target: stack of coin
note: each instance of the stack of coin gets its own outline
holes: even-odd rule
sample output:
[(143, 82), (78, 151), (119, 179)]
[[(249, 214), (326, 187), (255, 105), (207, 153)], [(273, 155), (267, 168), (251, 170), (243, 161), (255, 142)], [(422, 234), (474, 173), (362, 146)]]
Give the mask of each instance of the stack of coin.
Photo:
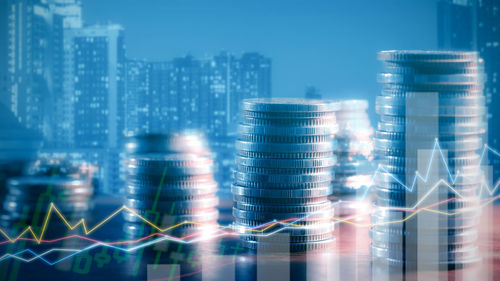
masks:
[(337, 162), (335, 166), (335, 178), (333, 181), (333, 190), (332, 199), (341, 201), (337, 208), (336, 214), (341, 216), (350, 215), (358, 212), (363, 205), (369, 207), (369, 200), (362, 200), (366, 193), (366, 189), (371, 185), (371, 179), (373, 172), (373, 128), (371, 127), (369, 118), (366, 112), (368, 105), (368, 100), (342, 100), (340, 103), (340, 108), (336, 115), (339, 130), (336, 136), (338, 146), (336, 150)]
[(79, 165), (74, 165), (66, 161), (47, 161), (43, 160), (33, 162), (27, 170), (28, 175), (9, 179), (7, 183), (8, 191), (4, 201), (4, 214), (1, 219), (5, 223), (9, 223), (21, 221), (28, 225), (40, 224), (47, 214), (52, 203), (67, 219), (81, 219), (89, 208), (91, 196), (93, 195), (93, 188), (90, 180), (87, 176), (80, 173)]
[[(152, 232), (160, 232), (178, 237), (190, 234), (202, 235), (215, 228), (218, 215), (217, 208), (218, 200), (216, 196), (217, 186), (213, 176), (213, 162), (207, 145), (202, 135), (194, 132), (184, 132), (161, 135), (146, 135), (131, 137), (126, 141), (125, 150), (127, 154), (126, 164), (126, 206), (135, 213), (125, 212), (124, 218), (127, 222), (124, 227), (125, 231), (133, 237), (138, 237), (146, 235)], [(158, 229), (153, 227), (143, 219), (162, 228)]]
[[(285, 235), (290, 234), (286, 243), (290, 245), (290, 251), (299, 251), (329, 246), (334, 238), (331, 218), (333, 211), (328, 196), (332, 193), (333, 167), (336, 162), (334, 136), (337, 130), (335, 112), (339, 107), (338, 103), (316, 100), (288, 99), (270, 98), (272, 99), (250, 99), (242, 101), (242, 120), (238, 128), (239, 138), (236, 143), (237, 156), (232, 191), (234, 198), (233, 216), (235, 217), (235, 227), (239, 230), (247, 248), (254, 249), (261, 246), (270, 246), (259, 237), (266, 234), (255, 228), (274, 220), (292, 223), (293, 227), (281, 230)], [(275, 231), (268, 227), (267, 231)]]
[[(479, 199), (477, 195), (481, 177), (478, 150), (482, 148), (482, 136), (486, 129), (484, 117), (486, 111), (483, 93), (484, 76), (482, 62), (475, 52), (382, 51), (377, 56), (384, 64), (384, 71), (378, 78), (383, 85), (382, 94), (377, 97), (376, 111), (380, 116), (375, 143), (376, 156), (380, 158), (380, 172), (375, 179), (376, 209), (372, 215), (372, 255), (376, 260), (407, 268), (420, 268), (425, 265), (443, 268), (454, 268), (477, 262), (480, 258), (475, 242), (477, 235), (476, 225), (479, 220)], [(431, 205), (433, 212), (424, 210), (415, 215), (414, 210)], [(450, 183), (437, 185), (440, 180)], [(415, 177), (418, 170), (420, 177)]]

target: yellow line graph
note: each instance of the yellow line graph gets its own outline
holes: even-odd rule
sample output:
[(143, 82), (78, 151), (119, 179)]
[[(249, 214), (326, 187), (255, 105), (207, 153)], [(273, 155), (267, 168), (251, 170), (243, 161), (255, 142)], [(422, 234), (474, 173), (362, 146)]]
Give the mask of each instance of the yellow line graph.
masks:
[[(160, 233), (175, 229), (184, 225), (193, 225), (210, 226), (220, 228), (227, 228), (227, 226), (216, 224), (211, 224), (189, 221), (181, 222), (165, 228), (162, 228), (140, 215), (135, 211), (126, 206), (122, 206), (100, 222), (91, 228), (89, 229), (85, 221), (83, 218), (73, 225), (71, 225), (67, 219), (53, 203), (51, 203), (39, 234), (37, 235), (30, 225), (14, 238), (10, 237), (3, 229), (0, 229), (0, 234), (1, 234), (12, 243), (16, 242), (23, 237), (26, 233), (30, 233), (38, 244), (41, 243), (48, 227), (52, 213), (55, 212), (61, 220), (62, 220), (69, 230), (74, 230), (80, 225), (85, 235), (89, 235), (100, 228), (105, 224), (116, 216), (125, 211), (128, 212), (156, 230)], [(352, 221), (353, 217), (347, 219), (343, 218), (332, 217), (331, 220), (338, 223), (344, 223), (361, 227), (370, 227), (378, 225), (385, 225), (389, 224), (402, 223), (412, 218), (421, 212), (425, 211), (447, 216), (452, 216), (467, 212), (468, 210), (456, 212), (446, 212), (426, 207), (413, 210), (404, 210), (412, 213), (403, 219), (376, 223), (359, 223)], [(263, 233), (277, 225), (285, 225), (291, 227), (303, 227), (305, 226), (295, 223), (289, 223), (276, 221), (269, 223), (269, 225), (260, 229), (251, 229), (252, 232)], [(478, 206), (477, 209), (483, 208), (489, 204), (500, 198), (500, 194), (487, 200)]]

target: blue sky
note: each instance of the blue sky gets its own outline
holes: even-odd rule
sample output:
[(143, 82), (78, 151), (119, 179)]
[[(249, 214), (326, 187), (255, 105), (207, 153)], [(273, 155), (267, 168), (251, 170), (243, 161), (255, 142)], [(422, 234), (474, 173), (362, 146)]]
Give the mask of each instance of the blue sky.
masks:
[(321, 90), (325, 98), (368, 98), (372, 104), (379, 89), (375, 78), (381, 64), (376, 59), (376, 52), (385, 49), (433, 49), (437, 48), (436, 27), (436, 0), (291, 0), (285, 1), (264, 0), (83, 0), (85, 24), (113, 22), (124, 25), (128, 57), (161, 60), (190, 54), (197, 56), (211, 55), (223, 50), (239, 54), (245, 51), (256, 51), (273, 58), (273, 96), (302, 96), (307, 85), (314, 85)]

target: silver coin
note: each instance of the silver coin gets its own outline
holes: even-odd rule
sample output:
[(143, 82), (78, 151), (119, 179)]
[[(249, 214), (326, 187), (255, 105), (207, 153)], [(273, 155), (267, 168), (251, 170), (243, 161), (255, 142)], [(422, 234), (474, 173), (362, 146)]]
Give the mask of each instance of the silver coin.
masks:
[(313, 135), (324, 136), (330, 136), (336, 133), (338, 129), (338, 125), (336, 124), (329, 126), (300, 127), (269, 126), (265, 126), (244, 124), (240, 123), (238, 126), (238, 134), (250, 134), (270, 136), (309, 136)]
[(256, 99), (248, 99), (244, 100), (241, 104), (241, 110), (249, 111), (266, 112), (321, 112), (336, 111), (340, 108), (340, 104), (335, 102), (319, 100), (304, 99), (286, 98), (258, 98)]
[(462, 74), (416, 74), (410, 75), (387, 73), (380, 73), (378, 76), (379, 83), (396, 84), (406, 84), (404, 85), (413, 84), (428, 84), (432, 85), (437, 84), (447, 85), (454, 84), (458, 84), (462, 85), (467, 84), (481, 84), (486, 81), (486, 77), (484, 73)]
[(382, 84), (382, 91), (392, 91), (390, 92), (398, 91), (396, 92), (404, 91), (416, 93), (417, 92), (467, 92), (484, 91), (484, 84), (410, 84), (412, 85), (404, 84)]
[(331, 208), (325, 208), (325, 210), (313, 213), (308, 212), (294, 213), (288, 213), (260, 212), (246, 211), (235, 208), (233, 208), (233, 216), (239, 218), (243, 219), (256, 220), (280, 220), (294, 218), (305, 218), (314, 220), (315, 219), (326, 219), (332, 217), (332, 212)]
[(175, 197), (193, 195), (199, 195), (212, 194), (217, 191), (217, 185), (214, 185), (201, 188), (187, 188), (189, 189), (184, 188), (180, 189), (168, 188), (159, 187), (155, 189), (144, 188), (144, 186), (139, 186), (131, 184), (127, 184), (125, 189), (128, 194), (133, 195), (137, 195), (152, 196), (158, 194), (163, 197)]
[[(477, 136), (470, 136), (462, 139), (449, 141), (439, 141), (439, 147), (444, 150), (465, 151), (475, 151), (481, 149), (483, 145), (482, 139)], [(416, 143), (418, 147), (423, 147), (427, 146), (431, 149), (434, 145), (436, 140), (432, 141), (432, 140), (421, 142), (417, 140), (394, 140), (379, 138), (374, 139), (374, 145), (376, 149), (384, 150), (396, 147), (406, 147), (406, 145), (412, 145)]]
[(308, 189), (325, 188), (329, 188), (331, 185), (331, 180), (320, 181), (316, 182), (289, 183), (284, 182), (282, 183), (273, 183), (253, 181), (247, 181), (235, 179), (234, 182), (235, 184), (243, 187), (261, 189)]
[(235, 146), (237, 150), (250, 151), (260, 152), (261, 153), (265, 152), (276, 153), (276, 152), (289, 153), (300, 152), (298, 153), (311, 151), (314, 152), (326, 152), (334, 150), (335, 146), (333, 142), (315, 143), (287, 144), (289, 143), (262, 143), (248, 142), (237, 140)]
[(303, 126), (333, 126), (337, 123), (335, 117), (327, 118), (328, 117), (322, 118), (302, 119), (261, 119), (255, 118), (241, 117), (241, 122), (244, 124), (256, 125), (265, 126), (284, 126), (288, 127)]
[[(474, 257), (477, 257), (478, 251), (477, 246), (470, 246), (457, 251), (447, 251), (435, 253), (436, 252), (429, 253), (429, 257), (436, 258), (439, 260), (443, 260), (466, 259)], [(408, 257), (405, 254), (406, 251), (399, 249), (395, 249), (393, 250), (376, 247), (372, 245), (371, 250), (372, 254), (378, 257), (390, 258), (397, 259), (404, 259)], [(420, 253), (420, 259), (424, 258), (421, 255), (423, 255), (419, 252)]]
[(266, 204), (252, 204), (240, 202), (235, 202), (234, 207), (240, 210), (245, 211), (260, 212), (269, 213), (273, 212), (278, 213), (294, 213), (311, 212), (315, 212), (327, 209), (328, 207), (331, 208), (331, 201), (326, 200), (320, 203), (314, 204), (288, 205)]
[[(407, 140), (409, 136), (413, 140), (414, 140), (418, 142), (423, 141), (428, 141), (430, 140), (429, 136), (421, 135), (408, 135), (404, 132), (394, 132), (377, 130), (375, 138), (378, 139), (402, 140)], [(435, 141), (438, 140), (439, 142), (444, 141), (457, 141), (469, 138), (472, 136), (462, 135), (440, 135), (435, 137), (431, 136), (432, 137), (431, 141)]]
[(235, 180), (246, 181), (256, 181), (264, 183), (291, 183), (314, 182), (322, 182), (330, 180), (330, 182), (333, 178), (333, 174), (331, 172), (312, 174), (283, 175), (279, 174), (273, 174), (251, 173), (244, 173), (237, 171), (233, 171), (233, 177)]
[(314, 204), (321, 203), (329, 199), (325, 196), (326, 197), (303, 198), (281, 198), (277, 200), (274, 198), (263, 198), (251, 197), (239, 195), (233, 195), (234, 202), (250, 204), (259, 205), (264, 204), (287, 205), (299, 205)]
[(192, 153), (200, 155), (209, 155), (210, 153), (204, 135), (198, 132), (190, 132), (186, 131), (181, 133), (161, 134), (154, 134), (133, 136), (126, 138), (124, 149), (126, 153), (131, 154), (154, 153), (163, 153), (167, 152), (172, 153)]
[[(296, 252), (308, 251), (333, 248), (334, 246), (335, 238), (319, 241), (315, 241), (303, 243), (287, 243), (287, 251)], [(278, 251), (284, 249), (279, 244), (268, 242), (244, 241), (244, 246), (252, 250), (262, 249), (266, 249), (266, 248), (278, 250)]]
[[(88, 186), (89, 187), (83, 187), (79, 188), (75, 187), (71, 188), (64, 188), (56, 189), (51, 187), (50, 190), (53, 194), (57, 194), (57, 196), (63, 196), (61, 197), (70, 196), (87, 196), (89, 197), (93, 195), (94, 191), (92, 187)], [(46, 193), (49, 189), (49, 188), (44, 189), (42, 188), (36, 188), (36, 190), (34, 193), (33, 189), (28, 189), (21, 187), (22, 188), (14, 187), (8, 187), (8, 194), (18, 197), (21, 196), (25, 196), (28, 194), (30, 194), (37, 197), (44, 193)]]
[(50, 177), (23, 177), (13, 178), (9, 179), (7, 183), (8, 187), (28, 189), (26, 188), (46, 188), (48, 187), (65, 189), (66, 188), (77, 188), (88, 187), (91, 183), (87, 180), (81, 180), (72, 178), (68, 178), (56, 176)]
[[(333, 239), (333, 235), (330, 231), (330, 233), (319, 234), (303, 235), (290, 235), (287, 240), (292, 245), (295, 243), (308, 243), (318, 241), (322, 241), (328, 239)], [(242, 239), (245, 241), (253, 241), (257, 242), (260, 241), (259, 236), (251, 235), (242, 235)]]
[(332, 191), (332, 186), (310, 189), (292, 189), (288, 190), (284, 189), (261, 189), (249, 188), (236, 185), (232, 185), (231, 190), (233, 194), (238, 195), (253, 197), (259, 197), (280, 198), (284, 197), (303, 198), (324, 197), (330, 195)]
[(382, 61), (395, 62), (415, 62), (419, 63), (426, 62), (437, 62), (441, 65), (445, 63), (462, 62), (477, 62), (479, 59), (479, 54), (476, 52), (465, 52), (443, 51), (417, 51), (395, 50), (391, 50), (389, 51), (382, 51), (377, 54), (377, 58)]
[(168, 221), (172, 224), (165, 227), (166, 228), (182, 222), (208, 223), (218, 220), (217, 219), (219, 214), (217, 210), (214, 210), (189, 214), (171, 214), (169, 210), (133, 210), (136, 214), (129, 212), (124, 212), (124, 219), (129, 222), (137, 222), (141, 223), (145, 221), (142, 219), (151, 214), (158, 218), (162, 217), (163, 221)]
[(383, 70), (384, 73), (388, 73), (404, 75), (432, 74), (450, 75), (455, 74), (480, 74), (485, 72), (484, 65), (477, 63), (472, 62), (467, 64), (454, 66), (450, 67), (413, 67), (410, 65), (403, 65), (395, 63), (384, 63)]
[(332, 167), (336, 162), (336, 157), (330, 157), (314, 159), (260, 159), (238, 156), (236, 156), (235, 160), (237, 165), (251, 166), (255, 167), (274, 168), (307, 168), (328, 167)]
[(376, 98), (376, 102), (382, 105), (395, 106), (429, 106), (428, 102), (437, 102), (437, 104), (432, 104), (432, 106), (485, 106), (485, 97), (482, 95), (471, 96), (449, 97), (443, 97), (433, 93), (422, 93), (419, 97), (411, 98), (407, 97), (393, 96), (387, 95), (383, 96), (379, 96)]
[(316, 174), (327, 173), (331, 171), (332, 167), (333, 166), (325, 167), (301, 168), (266, 168), (251, 166), (240, 165), (236, 165), (238, 172), (247, 173), (273, 174), (287, 175), (308, 174)]
[(126, 169), (126, 173), (130, 176), (134, 176), (138, 175), (143, 176), (151, 175), (156, 176), (161, 176), (165, 175), (165, 177), (186, 176), (194, 176), (209, 175), (213, 174), (213, 168), (211, 165), (197, 166), (167, 166), (163, 167), (157, 166), (145, 166), (127, 165)]
[(479, 89), (464, 91), (456, 91), (446, 92), (442, 91), (438, 92), (432, 92), (410, 91), (401, 90), (386, 88), (381, 91), (381, 96), (397, 97), (401, 99), (411, 99), (412, 101), (419, 98), (423, 96), (426, 97), (432, 98), (436, 97), (438, 100), (445, 99), (451, 99), (456, 100), (462, 98), (466, 98), (466, 99), (470, 98), (479, 97), (483, 95), (483, 91)]
[(394, 123), (378, 122), (378, 130), (383, 131), (405, 132), (407, 134), (441, 134), (451, 134), (456, 135), (460, 134), (465, 135), (479, 135), (484, 133), (487, 129), (487, 123), (485, 122), (465, 124), (436, 124), (432, 122), (428, 122), (424, 121), (420, 122), (416, 122), (408, 123)]
[(125, 204), (129, 207), (135, 209), (149, 209), (153, 206), (157, 206), (158, 208), (163, 210), (178, 209), (202, 209), (213, 208), (218, 205), (218, 198), (214, 196), (196, 200), (173, 201), (157, 200), (139, 200), (135, 198), (126, 198)]
[(376, 107), (376, 113), (383, 115), (389, 115), (412, 116), (416, 116), (437, 117), (441, 116), (460, 117), (464, 117), (483, 116), (487, 111), (485, 106), (467, 106), (445, 107), (438, 106), (429, 107), (423, 107), (413, 106), (409, 107), (405, 106), (396, 106), (377, 104)]
[(375, 241), (399, 243), (409, 243), (409, 241), (418, 241), (418, 239), (425, 241), (426, 240), (434, 241), (440, 244), (456, 244), (473, 243), (477, 240), (478, 236), (477, 230), (473, 229), (459, 233), (454, 233), (450, 235), (447, 230), (443, 231), (433, 232), (428, 232), (422, 231), (416, 232), (394, 233), (389, 232), (381, 230), (377, 231), (370, 229), (370, 237)]
[(323, 152), (318, 152), (314, 151), (308, 152), (266, 152), (244, 151), (238, 151), (238, 155), (240, 156), (253, 158), (272, 159), (310, 159), (325, 158), (334, 156), (334, 149)]
[[(290, 224), (294, 227), (300, 228), (301, 227), (309, 227), (321, 225), (326, 224), (331, 224), (331, 218), (320, 219), (296, 218), (290, 218), (295, 220), (286, 219), (282, 223), (286, 224), (286, 223)], [(260, 220), (256, 219), (247, 219), (235, 217), (234, 218), (235, 227), (240, 226), (246, 227), (247, 226), (255, 227), (262, 230), (262, 228), (270, 226), (271, 224), (275, 224), (279, 223), (272, 220), (264, 219)]]
[[(431, 161), (430, 157), (418, 157), (418, 151), (410, 150), (412, 151), (407, 151), (400, 149), (402, 150), (387, 150), (383, 151), (379, 150), (376, 151), (378, 155), (384, 155), (384, 159), (378, 162), (385, 165), (397, 166), (414, 167), (418, 167), (418, 164), (428, 163)], [(479, 167), (481, 158), (477, 153), (465, 151), (464, 152), (460, 151), (456, 152), (446, 151), (448, 152), (443, 153), (443, 158), (439, 159), (440, 163), (436, 166), (443, 166), (441, 160), (446, 161), (446, 166), (450, 168), (459, 168), (463, 166), (470, 166)], [(441, 155), (435, 155), (439, 157)]]
[(129, 156), (126, 160), (127, 165), (134, 166), (157, 167), (193, 167), (211, 165), (213, 164), (213, 160), (208, 157), (200, 156), (194, 154), (180, 153), (167, 154), (161, 153), (147, 153), (149, 154), (133, 155)]
[(195, 175), (159, 173), (143, 174), (144, 173), (131, 174), (129, 173), (125, 175), (126, 182), (132, 182), (135, 184), (150, 185), (157, 186), (161, 184), (174, 184), (187, 182), (198, 183), (205, 183), (214, 181), (212, 174)]
[(296, 136), (292, 135), (286, 136), (274, 136), (251, 134), (239, 134), (239, 140), (247, 142), (268, 143), (320, 143), (329, 142), (333, 141), (333, 137), (330, 135), (314, 135)]
[(241, 115), (244, 119), (248, 118), (267, 119), (273, 120), (276, 119), (290, 120), (299, 119), (314, 119), (331, 118), (335, 118), (335, 112), (331, 111), (319, 112), (306, 111), (298, 112), (274, 112), (252, 111), (242, 110)]

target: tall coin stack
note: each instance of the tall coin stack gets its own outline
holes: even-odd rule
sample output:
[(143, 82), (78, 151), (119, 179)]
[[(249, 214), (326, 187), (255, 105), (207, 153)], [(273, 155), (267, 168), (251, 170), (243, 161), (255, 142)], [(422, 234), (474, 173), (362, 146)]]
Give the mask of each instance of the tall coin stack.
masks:
[[(136, 214), (165, 229), (170, 229), (162, 233), (180, 237), (190, 234), (204, 235), (216, 225), (218, 216), (217, 205), (219, 200), (216, 196), (217, 186), (213, 176), (213, 162), (206, 142), (201, 134), (189, 132), (160, 135), (144, 135), (131, 137), (126, 141), (125, 150), (127, 154), (126, 165), (126, 205), (137, 214), (125, 212), (125, 231), (133, 237), (138, 237), (160, 231), (143, 222), (145, 221)], [(189, 222), (178, 227), (169, 228), (183, 222)]]
[(341, 203), (336, 214), (342, 216), (351, 215), (358, 212), (363, 207), (369, 207), (369, 202), (366, 190), (371, 184), (373, 170), (373, 128), (371, 127), (369, 118), (366, 112), (368, 108), (368, 100), (342, 100), (340, 103), (340, 108), (336, 115), (339, 130), (336, 136), (338, 146), (336, 151), (337, 163), (335, 166), (335, 178), (333, 181), (333, 200), (341, 199)]
[(17, 222), (23, 222), (27, 225), (35, 225), (40, 226), (48, 212), (52, 203), (67, 219), (82, 219), (89, 208), (91, 196), (93, 195), (93, 188), (89, 177), (80, 169), (82, 166), (73, 165), (66, 161), (53, 161), (39, 160), (31, 164), (27, 172), (27, 176), (18, 177), (9, 179), (7, 183), (8, 192), (3, 204), (4, 210), (4, 214), (1, 221), (5, 224)]
[[(480, 212), (477, 193), (480, 185), (480, 157), (478, 152), (482, 147), (482, 135), (486, 129), (484, 117), (486, 111), (483, 93), (484, 77), (482, 63), (475, 52), (382, 51), (377, 56), (383, 62), (384, 70), (379, 79), (383, 86), (382, 94), (377, 97), (376, 111), (380, 116), (375, 143), (376, 152), (380, 159), (380, 172), (376, 179), (376, 210), (372, 215), (372, 256), (377, 260), (407, 269), (424, 266), (437, 267), (444, 269), (460, 267), (479, 261), (480, 257), (475, 243)], [(435, 212), (422, 211), (416, 215), (412, 213), (415, 209), (428, 206)], [(443, 184), (436, 185), (441, 179), (451, 185)], [(421, 176), (415, 180), (417, 169)]]
[(330, 246), (334, 238), (331, 218), (333, 211), (328, 196), (332, 192), (333, 167), (337, 161), (334, 152), (334, 135), (337, 131), (335, 113), (338, 108), (338, 103), (315, 100), (289, 99), (273, 98), (269, 99), (250, 99), (242, 101), (242, 118), (239, 127), (239, 138), (236, 143), (237, 156), (232, 189), (234, 200), (233, 215), (235, 219), (235, 226), (239, 231), (248, 248), (255, 249), (259, 246), (274, 246), (274, 242), (261, 241), (253, 228), (274, 220), (292, 222), (294, 227), (281, 231), (289, 236), (290, 251), (299, 251)]

